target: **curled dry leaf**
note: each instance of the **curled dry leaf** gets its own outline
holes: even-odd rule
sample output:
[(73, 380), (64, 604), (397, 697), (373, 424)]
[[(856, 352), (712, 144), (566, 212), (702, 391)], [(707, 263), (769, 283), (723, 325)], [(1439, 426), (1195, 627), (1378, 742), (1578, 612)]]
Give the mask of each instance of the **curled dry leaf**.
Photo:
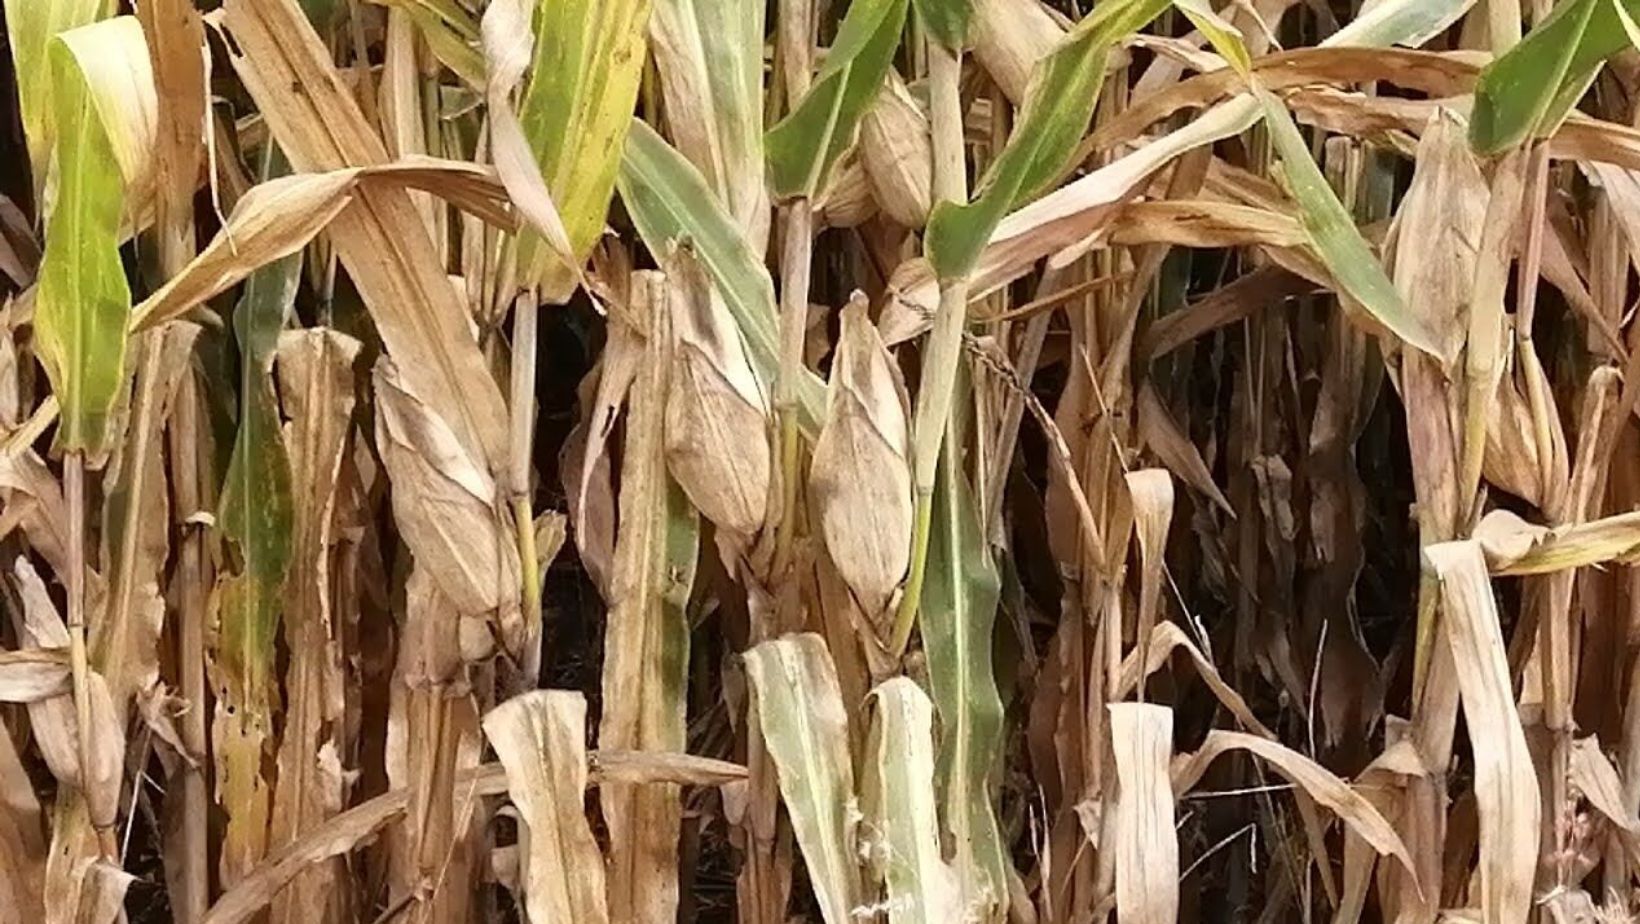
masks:
[[(1140, 663), (1149, 663), (1146, 654), (1156, 622), (1163, 576), (1167, 536), (1173, 513), (1174, 493), (1171, 476), (1164, 469), (1145, 469), (1126, 474), (1125, 479), (1133, 510), (1134, 528), (1141, 552), (1140, 596), (1137, 625), (1138, 646), (1136, 654)], [(1144, 685), (1141, 679), (1137, 686), (1139, 701), (1144, 702)]]
[[(1218, 700), (1246, 730), (1276, 741), (1276, 734), (1256, 717), (1243, 697), (1226, 682), (1215, 667), (1176, 623), (1164, 621), (1156, 624), (1150, 637), (1144, 671), (1147, 676), (1160, 669), (1175, 650), (1182, 649), (1187, 653), (1199, 674)], [(1116, 698), (1126, 697), (1139, 683), (1140, 659), (1137, 648), (1123, 660), (1116, 688)]]
[(1148, 380), (1140, 389), (1136, 408), (1139, 437), (1171, 473), (1205, 496), (1232, 519), (1235, 515), (1234, 509), (1213, 480), (1211, 472), (1196, 446), (1179, 427)]
[(762, 83), (766, 4), (760, 0), (656, 0), (650, 19), (650, 48), (662, 88), (669, 130), (677, 147), (697, 168), (716, 192), (754, 249), (760, 253), (769, 238), (769, 196), (764, 180)]
[(1396, 857), (1409, 876), (1415, 876), (1411, 854), (1393, 827), (1373, 805), (1346, 782), (1308, 758), (1277, 742), (1245, 733), (1216, 730), (1209, 732), (1201, 747), (1194, 753), (1175, 757), (1171, 769), (1174, 793), (1181, 796), (1195, 785), (1218, 756), (1233, 750), (1245, 750), (1269, 762), (1283, 775), (1317, 802), (1335, 812), (1342, 821), (1358, 834), (1380, 855)]
[(70, 692), (68, 651), (64, 648), (38, 648), (15, 651), (0, 651), (0, 702), (22, 704), (38, 703)]
[(1630, 835), (1640, 835), (1640, 820), (1633, 809), (1628, 807), (1622, 780), (1615, 768), (1602, 750), (1597, 736), (1589, 736), (1573, 742), (1568, 761), (1568, 775), (1575, 788), (1590, 804), (1613, 824)]
[(20, 525), (32, 548), (36, 550), (60, 579), (67, 573), (67, 510), (61, 487), (42, 459), (31, 448), (12, 452), (0, 452), (0, 499), (5, 500), (4, 513), (0, 513), (0, 520)]
[(1397, 218), (1399, 231), (1393, 273), (1395, 285), (1408, 299), (1416, 297), (1431, 322), (1442, 354), (1454, 357), (1466, 337), (1468, 293), (1474, 279), (1476, 257), (1489, 196), (1487, 182), (1465, 140), (1466, 125), (1450, 110), (1440, 109), (1431, 118), (1418, 145), (1417, 170)]
[(1640, 549), (1640, 512), (1622, 513), (1588, 522), (1556, 527), (1547, 527), (1529, 523), (1511, 511), (1499, 509), (1487, 513), (1476, 528), (1474, 538), (1480, 543), (1489, 571), (1496, 575), (1543, 574), (1611, 561), (1631, 561)]
[(809, 492), (819, 515), (820, 531), (833, 562), (870, 615), (885, 609), (908, 568), (913, 521), (912, 474), (910, 465), (909, 404), (899, 370), (867, 315), (863, 299), (857, 297), (842, 311), (842, 331), (831, 374), (827, 419), (815, 444)]
[[(507, 454), (507, 414), (501, 391), (485, 364), (457, 290), (451, 286), (414, 202), (404, 188), (364, 186), (332, 221), (330, 241), (353, 280), (405, 382), (454, 435), (457, 442), (487, 470), (500, 471)], [(228, 44), (231, 63), (265, 118), (273, 136), (299, 172), (335, 171), (355, 167), (380, 167), (388, 162), (386, 147), (333, 66), (325, 44), (296, 0), (229, 0), (222, 19), (234, 41)]]
[(720, 528), (750, 538), (764, 525), (770, 488), (771, 466), (767, 395), (753, 372), (739, 334), (697, 259), (687, 250), (679, 248), (668, 261), (667, 309), (675, 342), (672, 354), (673, 373), (665, 404), (665, 443), (667, 467), (694, 506)]
[(1169, 775), (1169, 758), (1172, 752), (1173, 709), (1139, 703), (1117, 703), (1109, 706), (1111, 743), (1116, 773), (1117, 792), (1114, 819), (1117, 917), (1120, 924), (1169, 924), (1177, 920), (1179, 900), (1178, 840), (1174, 822), (1175, 798)]
[(520, 812), (525, 904), (531, 924), (575, 921), (596, 924), (609, 920), (604, 894), (604, 864), (583, 809), (587, 772), (585, 741), (586, 702), (578, 691), (531, 691), (499, 705), (483, 718), (484, 731), (506, 771), (509, 796)]

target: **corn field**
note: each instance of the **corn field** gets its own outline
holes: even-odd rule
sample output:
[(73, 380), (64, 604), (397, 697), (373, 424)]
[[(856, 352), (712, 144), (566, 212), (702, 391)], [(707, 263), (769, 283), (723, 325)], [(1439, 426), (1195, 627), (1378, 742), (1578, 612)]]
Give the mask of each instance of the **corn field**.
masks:
[(443, 924), (516, 921), (528, 924), (1168, 924), (1173, 921), (1630, 922), (1640, 910), (1640, 276), (1640, 0), (111, 0), (4, 0), (0, 146), (0, 924)]

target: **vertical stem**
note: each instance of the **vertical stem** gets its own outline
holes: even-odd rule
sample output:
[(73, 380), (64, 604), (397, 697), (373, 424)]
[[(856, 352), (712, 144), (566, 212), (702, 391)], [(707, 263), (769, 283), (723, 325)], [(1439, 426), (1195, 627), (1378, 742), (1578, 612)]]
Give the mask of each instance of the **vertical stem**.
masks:
[[(90, 804), (91, 770), (92, 766), (91, 709), (89, 694), (89, 668), (86, 638), (84, 577), (86, 566), (84, 527), (86, 514), (83, 451), (75, 450), (66, 454), (64, 465), (64, 485), (69, 521), (68, 528), (67, 625), (70, 635), (70, 653), (73, 695), (75, 705), (77, 749), (80, 768), (80, 786), (82, 797)], [(112, 829), (94, 820), (103, 859), (112, 859), (116, 856)]]
[(203, 758), (198, 765), (185, 763), (181, 771), (182, 811), (178, 823), (180, 895), (172, 895), (173, 909), (178, 921), (189, 924), (202, 920), (209, 906), (209, 797), (204, 756), (208, 747), (207, 721), (208, 711), (204, 664), (206, 610), (210, 583), (204, 527), (189, 520), (207, 505), (202, 470), (208, 471), (208, 458), (201, 438), (200, 399), (192, 374), (185, 377), (177, 395), (170, 442), (177, 521), (183, 536), (175, 579), (179, 588), (177, 646), (179, 692), (189, 707), (180, 719), (180, 735), (190, 754)]
[[(773, 562), (775, 574), (789, 566), (790, 552), (796, 529), (800, 456), (800, 437), (797, 413), (797, 387), (803, 368), (803, 350), (807, 322), (812, 256), (812, 209), (806, 196), (781, 207), (781, 280), (780, 353), (775, 399), (779, 436), (778, 452), (783, 500)], [(795, 110), (809, 90), (812, 82), (813, 9), (809, 2), (782, 2), (778, 36), (781, 70), (786, 80), (787, 111)]]
[(780, 358), (775, 399), (779, 433), (779, 446), (783, 502), (776, 540), (774, 565), (777, 574), (788, 565), (797, 519), (796, 513), (799, 496), (800, 436), (798, 422), (797, 383), (804, 367), (803, 351), (806, 332), (812, 256), (812, 214), (809, 200), (801, 198), (782, 208)]
[(521, 652), (526, 688), (534, 687), (539, 676), (542, 629), (541, 584), (535, 541), (530, 482), (535, 410), (534, 397), (537, 366), (539, 307), (536, 292), (532, 289), (517, 294), (514, 302), (513, 343), (510, 379), (511, 440), (509, 450), (509, 489), (511, 493), (522, 585), (522, 615), (525, 628), (525, 650)]
[[(940, 296), (927, 346), (915, 412), (913, 435), (913, 460), (916, 497), (912, 554), (908, 581), (897, 610), (888, 652), (897, 660), (904, 652), (918, 612), (926, 568), (935, 476), (952, 401), (967, 305), (968, 279), (964, 276), (940, 280)], [(930, 81), (934, 200), (966, 203), (967, 185), (960, 92), (961, 53), (931, 41), (927, 45)]]

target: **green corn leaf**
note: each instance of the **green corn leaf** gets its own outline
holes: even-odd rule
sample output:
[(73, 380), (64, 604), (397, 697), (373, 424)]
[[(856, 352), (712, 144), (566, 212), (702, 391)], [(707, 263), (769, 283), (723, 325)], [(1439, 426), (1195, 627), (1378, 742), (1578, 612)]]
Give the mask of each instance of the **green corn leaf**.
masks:
[(211, 672), (218, 699), (212, 735), (218, 759), (220, 798), (228, 819), (223, 850), (225, 867), (232, 869), (255, 862), (264, 848), (272, 793), (262, 770), (280, 690), (276, 672), (276, 645), (287, 571), (292, 552), (294, 511), (290, 466), (271, 378), (272, 353), (300, 279), (300, 252), (264, 266), (249, 277), (233, 319), (241, 355), (240, 418), (217, 511), (218, 527), (228, 547), (230, 562), (215, 595), (217, 630), (211, 657)]
[(930, 35), (942, 44), (951, 49), (962, 49), (965, 45), (973, 12), (973, 0), (914, 0), (914, 6), (919, 20)]
[(971, 202), (964, 204), (941, 202), (932, 211), (925, 240), (926, 253), (937, 275), (944, 280), (967, 274), (1004, 215), (1057, 179), (1087, 127), (1102, 89), (1108, 53), (1117, 41), (1148, 24), (1168, 6), (1168, 0), (1109, 0), (1096, 6), (1034, 70), (1019, 119), (1004, 148), (983, 177)]
[(140, 29), (133, 16), (79, 28), (50, 42), (51, 96), (56, 193), (47, 224), (36, 303), (35, 334), (40, 356), (62, 411), (57, 438), (60, 449), (98, 455), (104, 449), (108, 420), (125, 381), (124, 368), (131, 298), (119, 252), (125, 190), (113, 144), (94, 101), (76, 51), (92, 53), (124, 28)]
[(234, 570), (245, 583), (241, 599), (245, 606), (238, 614), (222, 614), (223, 650), (233, 656), (248, 689), (255, 691), (272, 682), (273, 643), (277, 627), (280, 595), (291, 552), (291, 533), (294, 511), (290, 485), (290, 467), (281, 432), (279, 413), (271, 378), (272, 354), (297, 287), (302, 255), (295, 254), (268, 264), (248, 278), (233, 321), (241, 352), (241, 415), (219, 504), (218, 521), (223, 535), (236, 551), (240, 566)]
[(36, 191), (44, 185), (52, 152), (53, 124), (52, 87), (56, 79), (54, 66), (50, 62), (49, 48), (53, 38), (62, 32), (95, 22), (108, 16), (115, 6), (110, 0), (35, 0), (23, 2), (4, 3), (4, 13), (17, 83), (18, 104), (31, 163)]
[(1477, 0), (1383, 0), (1362, 9), (1361, 13), (1320, 44), (1324, 47), (1381, 47), (1394, 45), (1416, 49), (1443, 32), (1468, 12)]
[(866, 803), (864, 816), (875, 829), (876, 840), (869, 840), (871, 860), (886, 884), (889, 924), (950, 924), (963, 919), (960, 892), (955, 871), (942, 859), (936, 794), (934, 788), (933, 705), (921, 688), (911, 679), (901, 676), (885, 681), (873, 690), (876, 709), (862, 785)]
[(852, 924), (861, 895), (859, 871), (855, 858), (852, 814), (856, 811), (852, 760), (849, 755), (847, 719), (834, 664), (821, 636), (806, 632), (764, 642), (745, 652), (745, 664), (761, 729), (778, 774), (779, 785), (825, 924)]
[(1174, 0), (1175, 4), (1209, 40), (1222, 57), (1244, 78), (1261, 110), (1287, 186), (1299, 208), (1301, 220), (1311, 247), (1331, 274), (1341, 293), (1358, 303), (1381, 324), (1405, 342), (1443, 360), (1444, 346), (1428, 320), (1412, 311), (1403, 300), (1347, 210), (1328, 183), (1313, 158), (1309, 147), (1282, 101), (1263, 87), (1251, 71), (1251, 61), (1239, 31), (1214, 13), (1204, 0)]
[[(766, 266), (751, 248), (695, 167), (646, 124), (635, 119), (628, 137), (618, 182), (621, 198), (651, 253), (662, 254), (677, 243), (687, 241), (708, 271), (739, 330), (755, 372), (765, 385), (776, 380), (779, 363), (777, 312), (773, 285)], [(798, 383), (801, 427), (812, 437), (818, 434), (825, 398), (824, 384), (806, 369)]]
[(1606, 59), (1630, 43), (1615, 3), (1622, 3), (1631, 15), (1640, 5), (1632, 0), (1570, 0), (1559, 5), (1519, 43), (1486, 67), (1476, 85), (1469, 141), (1478, 154), (1496, 154), (1553, 130), (1578, 101)]
[[(583, 261), (601, 234), (645, 63), (649, 0), (543, 0), (536, 5), (534, 29), (536, 40), (528, 87), (519, 109), (519, 121), (557, 208), (575, 256)], [(534, 233), (520, 237), (519, 266), (540, 268), (549, 298), (562, 299), (574, 283), (574, 274), (547, 253), (545, 245)]]
[[(994, 676), (992, 639), (1000, 592), (1000, 576), (986, 546), (974, 497), (961, 470), (957, 448), (963, 441), (948, 432), (937, 478), (928, 557), (928, 574), (921, 602), (920, 624), (931, 687), (942, 730), (936, 771), (945, 826), (956, 849), (954, 860), (967, 912), (983, 921), (999, 917), (1007, 905), (1006, 858), (994, 806), (1003, 734), (1003, 706)], [(956, 407), (966, 400), (967, 386), (959, 386)]]
[(766, 138), (771, 187), (779, 197), (811, 197), (824, 186), (832, 166), (851, 142), (859, 121), (879, 93), (899, 42), (907, 8), (907, 0), (853, 0), (813, 85), (794, 111), (769, 131)]

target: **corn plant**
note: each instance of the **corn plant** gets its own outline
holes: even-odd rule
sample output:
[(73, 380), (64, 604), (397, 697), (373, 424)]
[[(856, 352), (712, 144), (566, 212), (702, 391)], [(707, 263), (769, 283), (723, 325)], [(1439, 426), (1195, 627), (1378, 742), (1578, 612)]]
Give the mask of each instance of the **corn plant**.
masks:
[(1161, 924), (1179, 920), (1616, 921), (1640, 917), (1640, 337), (1632, 308), (1640, 262), (1640, 3), (1635, 0), (1234, 0), (137, 0), (4, 0), (0, 225), (0, 922), (443, 922)]

